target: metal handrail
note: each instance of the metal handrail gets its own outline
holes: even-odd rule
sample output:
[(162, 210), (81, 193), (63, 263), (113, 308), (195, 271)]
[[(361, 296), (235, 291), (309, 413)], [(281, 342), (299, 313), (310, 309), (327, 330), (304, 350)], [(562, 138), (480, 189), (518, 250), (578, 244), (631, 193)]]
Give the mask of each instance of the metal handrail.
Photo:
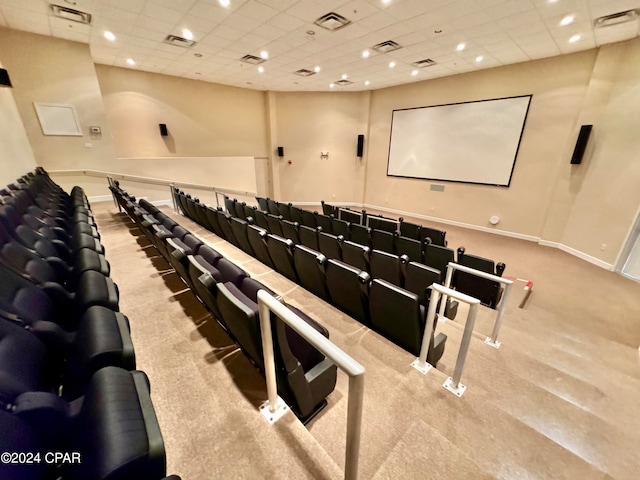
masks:
[(349, 385), (347, 415), (347, 424), (345, 458), (345, 480), (357, 480), (362, 417), (365, 368), (314, 328), (264, 290), (260, 290), (257, 295), (258, 301), (268, 399), (267, 403), (269, 411), (274, 414), (283, 407), (277, 393), (277, 385), (270, 314), (271, 311), (329, 359), (341, 370), (349, 376)]
[[(505, 285), (505, 290), (498, 309), (493, 329), (491, 336), (485, 339), (486, 344), (496, 348), (500, 348), (500, 343), (497, 339), (501, 326), (506, 308), (510, 295), (513, 283), (513, 280), (491, 274), (452, 262), (448, 262), (447, 271), (445, 283), (445, 287), (450, 288), (454, 269), (500, 283)], [(439, 312), (439, 317), (444, 319), (444, 311), (447, 298), (444, 296)]]
[[(437, 303), (441, 296), (445, 295), (456, 299), (470, 306), (468, 313), (455, 367), (453, 377), (449, 377), (443, 386), (450, 391), (460, 397), (464, 392), (466, 388), (460, 381), (472, 335), (477, 313), (477, 309), (480, 304), (480, 300), (465, 294), (461, 293), (439, 284), (435, 283), (431, 285), (431, 292), (427, 317), (419, 358), (412, 363), (413, 367), (425, 374), (432, 368), (426, 361), (431, 338), (433, 333), (433, 328), (436, 312)], [(446, 296), (442, 301), (446, 302)]]

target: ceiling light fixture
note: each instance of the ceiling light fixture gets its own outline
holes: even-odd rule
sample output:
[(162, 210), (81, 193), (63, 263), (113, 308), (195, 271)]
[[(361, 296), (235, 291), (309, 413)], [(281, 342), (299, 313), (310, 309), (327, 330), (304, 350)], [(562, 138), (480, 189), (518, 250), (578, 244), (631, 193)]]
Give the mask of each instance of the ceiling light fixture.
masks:
[(127, 64), (132, 66), (135, 65), (135, 61), (131, 58), (128, 58), (126, 61)]
[(365, 86), (368, 86), (370, 83), (371, 82), (367, 80), (364, 82)]
[(202, 58), (203, 56), (203, 54), (201, 53), (194, 53), (194, 56), (198, 58)]
[(478, 63), (482, 62), (484, 58), (482, 57), (484, 56), (480, 55), (475, 58), (476, 63)]
[(219, 0), (219, 4), (224, 7), (226, 7), (230, 6), (230, 0)]
[(362, 55), (363, 58), (368, 58), (370, 56), (370, 52), (368, 50), (364, 50), (361, 55)]
[(348, 78), (347, 74), (342, 74), (341, 77), (342, 80), (346, 80)]
[(414, 69), (411, 73), (412, 76), (417, 76), (419, 72), (417, 69)]
[(466, 44), (463, 42), (462, 42), (458, 44), (456, 48), (457, 51), (462, 51), (466, 48)]
[(573, 43), (578, 42), (581, 38), (582, 37), (578, 34), (576, 34), (569, 38), (569, 43)]
[(116, 37), (111, 31), (105, 31), (104, 34), (103, 34), (106, 39), (110, 41), (115, 41)]
[(566, 15), (568, 16), (563, 17), (559, 24), (562, 26), (566, 26), (574, 22), (575, 17), (571, 15)]
[(394, 61), (392, 61), (388, 63), (389, 67), (390, 68), (394, 68), (396, 66), (396, 62)]
[(269, 58), (269, 54), (266, 50), (262, 50), (260, 53), (260, 57), (266, 60), (267, 59)]
[(315, 72), (318, 73), (320, 72), (321, 68), (320, 66), (315, 66), (314, 69)]
[(335, 85), (334, 83), (330, 83), (329, 86), (332, 90), (335, 86)]
[(189, 40), (193, 40), (193, 34), (190, 30), (185, 28), (185, 29), (182, 30), (182, 35), (185, 39)]
[(260, 66), (257, 69), (259, 73), (263, 73), (264, 71), (264, 67)]

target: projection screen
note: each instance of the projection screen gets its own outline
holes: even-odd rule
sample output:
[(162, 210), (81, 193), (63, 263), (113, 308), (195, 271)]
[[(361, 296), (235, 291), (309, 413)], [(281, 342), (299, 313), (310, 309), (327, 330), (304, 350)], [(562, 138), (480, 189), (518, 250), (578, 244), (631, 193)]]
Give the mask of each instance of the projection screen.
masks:
[(393, 110), (387, 176), (404, 177), (503, 186), (509, 187), (532, 95), (397, 110)]

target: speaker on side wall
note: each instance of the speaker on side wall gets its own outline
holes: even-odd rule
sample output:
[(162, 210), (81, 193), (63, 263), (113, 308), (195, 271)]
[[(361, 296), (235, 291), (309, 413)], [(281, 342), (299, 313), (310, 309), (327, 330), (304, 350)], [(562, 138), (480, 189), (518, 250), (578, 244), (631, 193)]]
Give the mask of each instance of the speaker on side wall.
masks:
[(364, 146), (364, 136), (363, 134), (359, 134), (357, 138), (357, 157), (361, 157), (363, 156)]
[(593, 125), (582, 125), (579, 133), (573, 154), (571, 160), (570, 164), (580, 164), (586, 149)]
[(6, 69), (0, 68), (0, 86), (5, 86), (12, 87), (12, 86), (8, 73)]
[(159, 126), (161, 136), (168, 136), (168, 131), (167, 126), (168, 125), (160, 123)]
[(279, 157), (283, 157), (284, 155), (284, 148), (282, 146), (278, 146), (277, 149), (277, 153)]

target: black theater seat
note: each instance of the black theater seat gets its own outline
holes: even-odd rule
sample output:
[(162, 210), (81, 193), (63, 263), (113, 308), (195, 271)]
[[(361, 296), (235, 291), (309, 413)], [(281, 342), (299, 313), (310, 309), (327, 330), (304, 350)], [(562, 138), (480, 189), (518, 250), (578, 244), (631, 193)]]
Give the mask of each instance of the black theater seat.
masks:
[(267, 230), (254, 225), (249, 225), (247, 229), (247, 237), (256, 258), (264, 264), (272, 268), (274, 268), (273, 262), (270, 257), (266, 241), (266, 237), (268, 234)]
[(297, 274), (294, 266), (292, 249), (294, 245), (292, 241), (269, 233), (266, 238), (268, 251), (276, 270), (278, 272), (294, 282), (298, 282)]
[(248, 239), (248, 232), (247, 234), (248, 223), (244, 220), (238, 218), (232, 217), (230, 221), (231, 228), (236, 239), (241, 249), (246, 253), (254, 257), (254, 252), (252, 247)]
[(370, 267), (369, 271), (373, 279), (383, 279), (399, 287), (403, 286), (403, 279), (402, 266), (408, 262), (408, 258), (405, 256), (400, 256), (377, 250), (372, 250), (370, 253)]
[(364, 246), (371, 247), (371, 229), (368, 227), (354, 223), (350, 223), (350, 235), (351, 241), (359, 244)]
[(282, 217), (270, 214), (266, 216), (268, 227), (270, 233), (283, 237), (284, 236), (281, 224)]
[(338, 236), (342, 236), (346, 240), (350, 240), (350, 226), (348, 222), (336, 218), (332, 218), (332, 231), (334, 235)]
[(302, 245), (294, 245), (293, 252), (294, 265), (302, 286), (313, 294), (326, 301), (329, 299), (326, 283), (325, 268), (326, 257), (320, 253)]
[(224, 239), (236, 246), (240, 248), (239, 244), (233, 233), (230, 222), (231, 216), (228, 214), (220, 210), (217, 210), (217, 218), (220, 229)]
[(261, 211), (257, 210), (254, 213), (254, 217), (253, 217), (256, 225), (266, 230), (269, 230), (269, 224), (267, 220), (267, 214)]
[(342, 260), (342, 253), (341, 244), (343, 240), (342, 237), (340, 237), (320, 231), (318, 234), (318, 243), (319, 251), (328, 258)]
[[(503, 287), (501, 283), (460, 271), (456, 271), (454, 275), (454, 283), (456, 290), (479, 299), (483, 305), (496, 309), (503, 295)], [(459, 264), (487, 273), (501, 277), (506, 267), (504, 263), (495, 264), (493, 260), (465, 253), (465, 249), (461, 247), (457, 250)]]
[(341, 246), (342, 248), (342, 259), (344, 263), (351, 265), (361, 270), (369, 271), (370, 250), (369, 247), (350, 241), (344, 241)]
[(300, 225), (298, 228), (298, 232), (301, 244), (313, 250), (319, 250), (318, 237), (318, 231), (314, 228), (304, 225)]
[(376, 229), (371, 229), (371, 245), (372, 249), (386, 252), (391, 253), (395, 253), (395, 243), (397, 235), (395, 232), (390, 232), (382, 230)]
[(448, 248), (428, 243), (424, 245), (424, 264), (441, 272), (441, 279), (439, 283), (443, 283), (446, 277), (447, 267), (448, 264), (455, 261), (455, 254), (453, 250)]
[(430, 243), (434, 245), (445, 247), (447, 246), (446, 235), (446, 231), (444, 231), (424, 226), (422, 226), (420, 234), (422, 238), (423, 242), (428, 238), (430, 239)]
[(278, 208), (279, 216), (280, 216), (285, 220), (291, 221), (291, 211), (290, 213), (291, 204), (289, 203), (283, 203), (283, 202), (278, 204)]
[(304, 224), (304, 221), (302, 211), (300, 208), (291, 205), (290, 210), (291, 220), (292, 222), (296, 222), (299, 224)]
[(316, 220), (316, 213), (306, 210), (302, 209), (301, 212), (302, 217), (303, 221), (302, 220), (301, 224), (314, 229), (318, 226)]
[(423, 237), (421, 235), (421, 231), (422, 227), (421, 225), (404, 221), (404, 219), (400, 219), (399, 232), (400, 236), (416, 240), (422, 241)]
[(299, 224), (286, 220), (281, 220), (281, 227), (283, 235), (281, 235), (285, 238), (292, 240), (295, 244), (299, 244), (300, 240), (298, 232)]
[(420, 262), (420, 264), (423, 260), (423, 246), (422, 241), (411, 238), (403, 236), (396, 237), (395, 249), (396, 253), (400, 255), (406, 255), (411, 261)]
[(317, 227), (321, 227), (323, 232), (331, 234), (333, 233), (332, 218), (326, 215), (314, 213), (316, 223)]
[(368, 325), (370, 325), (368, 300), (370, 276), (367, 272), (363, 271), (337, 260), (329, 259), (326, 263), (326, 276), (329, 295), (332, 304), (352, 317), (362, 323)]

